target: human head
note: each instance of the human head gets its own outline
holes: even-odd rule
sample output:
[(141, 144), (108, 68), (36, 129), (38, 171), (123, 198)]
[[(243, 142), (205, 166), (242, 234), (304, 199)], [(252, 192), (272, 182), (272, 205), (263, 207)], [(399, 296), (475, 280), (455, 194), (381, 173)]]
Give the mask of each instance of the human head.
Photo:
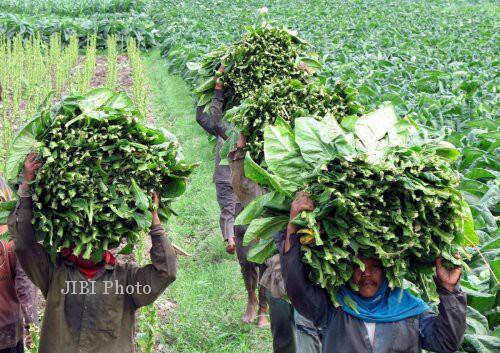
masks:
[(365, 264), (365, 270), (361, 271), (359, 265), (355, 264), (354, 267), (354, 271), (352, 276), (352, 280), (358, 287), (360, 296), (367, 298), (375, 295), (385, 279), (385, 271), (382, 265), (382, 263), (379, 258), (364, 257), (359, 258)]

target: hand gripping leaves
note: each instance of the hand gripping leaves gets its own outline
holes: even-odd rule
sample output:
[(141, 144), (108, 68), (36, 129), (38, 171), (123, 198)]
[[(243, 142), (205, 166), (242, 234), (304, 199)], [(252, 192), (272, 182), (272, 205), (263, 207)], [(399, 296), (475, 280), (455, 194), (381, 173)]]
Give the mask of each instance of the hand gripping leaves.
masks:
[(164, 220), (173, 212), (170, 207), (172, 200), (184, 192), (187, 180), (193, 167), (184, 162), (181, 149), (175, 137), (164, 129), (156, 129), (146, 126), (143, 118), (125, 93), (116, 93), (107, 89), (96, 89), (82, 96), (69, 96), (52, 109), (42, 110), (21, 129), (14, 141), (8, 161), (7, 176), (12, 184), (17, 181), (22, 163), (28, 152), (35, 150), (45, 162), (34, 183), (34, 220), (38, 237), (53, 255), (60, 248), (75, 244), (74, 255), (83, 254), (84, 258), (99, 258), (104, 250), (117, 247), (123, 239), (130, 245), (126, 248), (130, 251), (140, 232), (147, 229), (151, 225), (152, 192), (156, 190), (161, 199), (159, 214)]
[(303, 213), (293, 221), (300, 226), (299, 235), (302, 243), (303, 260), (311, 269), (312, 279), (328, 290), (334, 302), (337, 289), (351, 279), (353, 262), (363, 266), (359, 256), (376, 256), (382, 260), (391, 287), (406, 287), (409, 280), (432, 297), (432, 290), (429, 286), (434, 260), (440, 255), (451, 264), (464, 265), (463, 260), (455, 258), (456, 253), (467, 258), (464, 246), (477, 244), (470, 210), (458, 188), (458, 174), (451, 166), (451, 161), (459, 155), (454, 147), (442, 142), (420, 139), (420, 132), (410, 119), (397, 119), (391, 106), (385, 106), (376, 111), (355, 119), (344, 129), (331, 117), (326, 117), (321, 121), (308, 117), (296, 118), (294, 130), (286, 121), (278, 120), (274, 126), (267, 126), (264, 131), (264, 153), (268, 171), (263, 170), (247, 155), (246, 174), (270, 189), (271, 193), (260, 197), (247, 207), (237, 219), (238, 224), (250, 224), (247, 242), (253, 239), (259, 239), (249, 253), (253, 261), (261, 262), (273, 253), (272, 232), (285, 227), (291, 199), (296, 191), (307, 190), (317, 206), (313, 213)]

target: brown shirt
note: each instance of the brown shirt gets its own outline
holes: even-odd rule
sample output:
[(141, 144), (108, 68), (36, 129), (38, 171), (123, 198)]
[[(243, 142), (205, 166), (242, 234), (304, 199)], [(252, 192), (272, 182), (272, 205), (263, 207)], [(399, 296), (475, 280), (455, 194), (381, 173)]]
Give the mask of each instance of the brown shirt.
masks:
[(6, 242), (2, 239), (0, 242), (0, 349), (15, 347), (20, 340), (22, 340), (24, 327), (23, 323), (28, 324), (35, 322), (37, 318), (37, 290), (33, 283), (29, 280), (17, 261), (15, 256), (13, 242)]
[(140, 307), (153, 303), (176, 277), (177, 262), (175, 253), (161, 225), (153, 226), (150, 233), (152, 240), (151, 257), (152, 263), (143, 267), (128, 263), (124, 264), (119, 263), (114, 266), (106, 265), (91, 281), (87, 281), (79, 271), (69, 263), (58, 257), (55, 264), (51, 262), (48, 253), (35, 239), (35, 233), (32, 223), (32, 197), (21, 197), (18, 205), (9, 219), (9, 228), (14, 237), (18, 259), (28, 276), (40, 289), (47, 302), (41, 330), (39, 353), (128, 353), (135, 352), (134, 338), (135, 312)]
[(245, 153), (242, 149), (238, 149), (235, 151), (231, 152), (230, 156), (231, 162), (231, 182), (234, 192), (239, 200), (243, 207), (245, 207), (257, 197), (265, 194), (266, 190), (258, 185), (257, 183), (247, 178), (245, 175), (244, 165)]

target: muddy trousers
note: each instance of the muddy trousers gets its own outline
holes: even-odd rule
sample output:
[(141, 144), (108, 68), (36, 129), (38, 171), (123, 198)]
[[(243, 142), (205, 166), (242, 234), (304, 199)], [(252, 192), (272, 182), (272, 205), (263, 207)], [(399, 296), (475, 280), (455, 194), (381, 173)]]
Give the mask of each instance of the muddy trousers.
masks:
[(254, 293), (258, 288), (258, 300), (259, 306), (266, 306), (268, 303), (265, 293), (265, 288), (260, 285), (260, 280), (266, 268), (265, 264), (256, 264), (247, 260), (247, 256), (249, 248), (248, 246), (243, 246), (243, 239), (247, 226), (235, 226), (235, 233), (236, 253), (240, 265), (241, 271), (247, 292)]

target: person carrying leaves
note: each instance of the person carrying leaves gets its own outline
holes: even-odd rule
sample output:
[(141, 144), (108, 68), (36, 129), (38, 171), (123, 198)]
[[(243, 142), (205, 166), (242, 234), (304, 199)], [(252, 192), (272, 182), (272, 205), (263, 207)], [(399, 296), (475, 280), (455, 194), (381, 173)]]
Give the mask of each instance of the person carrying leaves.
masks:
[[(267, 299), (265, 295), (265, 289), (259, 286), (259, 279), (266, 267), (260, 266), (247, 260), (248, 247), (243, 246), (243, 238), (246, 228), (242, 226), (234, 226), (234, 220), (243, 207), (234, 190), (235, 186), (231, 178), (232, 172), (230, 166), (220, 165), (221, 158), (219, 152), (224, 142), (227, 138), (226, 133), (229, 125), (222, 120), (227, 99), (227, 94), (222, 83), (218, 79), (217, 81), (209, 107), (210, 114), (204, 113), (204, 107), (197, 107), (196, 118), (198, 123), (209, 133), (217, 137), (215, 169), (213, 178), (216, 185), (217, 197), (221, 211), (220, 220), (221, 231), (226, 242), (226, 251), (231, 254), (236, 252), (248, 297), (247, 308), (243, 317), (244, 322), (251, 323), (258, 317), (258, 325), (265, 328), (268, 324), (266, 316), (267, 308)], [(218, 71), (222, 72), (225, 68), (221, 67)], [(255, 292), (258, 291), (258, 298)], [(257, 314), (257, 306), (259, 309)]]
[[(301, 316), (290, 303), (285, 300), (287, 296), (286, 290), (284, 287), (279, 255), (275, 255), (266, 261), (266, 268), (261, 277), (260, 283), (266, 291), (266, 296), (269, 302), (270, 319), (270, 323), (273, 340), (273, 349), (275, 353), (319, 353), (321, 350), (321, 343), (319, 331), (312, 322)], [(265, 194), (266, 190), (245, 176), (244, 164), (246, 139), (244, 135), (240, 134), (237, 142), (236, 149), (230, 155), (231, 159), (232, 177), (233, 189), (243, 205), (247, 205), (259, 196)], [(283, 241), (276, 239), (276, 247), (280, 250), (283, 246)]]
[[(340, 307), (335, 307), (326, 291), (310, 280), (305, 266), (301, 261), (300, 245), (297, 233), (298, 227), (290, 221), (284, 235), (284, 246), (280, 253), (283, 275), (288, 295), (296, 309), (322, 329), (323, 341), (323, 352), (334, 353), (417, 353), (424, 349), (431, 352), (450, 353), (457, 351), (462, 342), (466, 325), (466, 297), (458, 285), (461, 274), (461, 268), (446, 269), (440, 259), (436, 259), (436, 275), (435, 280), (440, 300), (437, 314), (431, 312), (425, 302), (400, 288), (390, 289), (380, 260), (372, 257), (360, 257), (366, 269), (362, 271), (358, 265), (353, 265), (354, 272), (351, 281), (360, 289), (356, 291), (347, 285), (341, 288), (337, 297)], [(313, 211), (315, 206), (308, 194), (301, 192), (292, 204), (290, 214), (290, 220), (295, 219), (302, 211)]]
[[(29, 349), (32, 343), (32, 339), (29, 330), (31, 325), (36, 323), (38, 318), (37, 308), (38, 300), (37, 292), (38, 290), (25, 274), (16, 258), (13, 241), (8, 241), (1, 238), (0, 243), (0, 353), (17, 353), (24, 352), (24, 346), (23, 337), (26, 337), (26, 345)], [(4, 178), (0, 176), (0, 202), (10, 201), (11, 197), (11, 192)], [(4, 236), (7, 231), (7, 226), (2, 224), (0, 227), (0, 236)]]
[(216, 196), (220, 210), (219, 222), (224, 241), (226, 242), (226, 251), (233, 255), (236, 249), (234, 221), (237, 213), (241, 208), (233, 191), (231, 183), (231, 171), (229, 165), (221, 165), (220, 151), (224, 143), (227, 139), (226, 132), (230, 125), (223, 121), (222, 119), (226, 98), (226, 93), (220, 82), (215, 88), (209, 107), (209, 112), (205, 112), (205, 106), (198, 106), (196, 109), (196, 119), (199, 125), (208, 133), (216, 137), (217, 141), (216, 148), (215, 169), (214, 167), (213, 179), (216, 189)]
[[(71, 249), (62, 249), (58, 254), (54, 264), (43, 246), (36, 241), (34, 228), (32, 224), (33, 208), (30, 185), (43, 162), (36, 160), (36, 156), (33, 152), (25, 160), (23, 174), (24, 179), (19, 189), (19, 202), (8, 221), (9, 229), (14, 238), (16, 254), (21, 265), (30, 279), (39, 287), (46, 301), (46, 306), (40, 336), (39, 353), (125, 353), (134, 352), (135, 314), (138, 308), (153, 303), (176, 278), (177, 268), (176, 254), (161, 224), (156, 209), (152, 211), (153, 219), (150, 232), (152, 247), (150, 251), (152, 263), (142, 267), (129, 263), (118, 263), (109, 251), (104, 252), (102, 260), (98, 264), (73, 255)], [(152, 199), (156, 206), (160, 201), (155, 192)]]

